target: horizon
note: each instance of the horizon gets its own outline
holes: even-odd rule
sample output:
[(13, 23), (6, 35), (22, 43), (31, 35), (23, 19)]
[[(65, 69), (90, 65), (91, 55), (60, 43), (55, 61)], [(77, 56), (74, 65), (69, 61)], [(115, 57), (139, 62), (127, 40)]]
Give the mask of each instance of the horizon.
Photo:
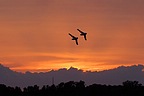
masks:
[(66, 70), (68, 69), (63, 69), (55, 70), (47, 72), (41, 72), (39, 73), (35, 72), (33, 73), (29, 72), (23, 73), (14, 71), (10, 69), (9, 68), (2, 65), (0, 65), (0, 75), (1, 79), (0, 80), (0, 84), (4, 84), (8, 86), (18, 86), (22, 88), (29, 86), (37, 85), (42, 87), (43, 85), (52, 84), (53, 84), (53, 77), (54, 79), (54, 84), (60, 84), (60, 82), (77, 81), (81, 81), (79, 80), (85, 81), (86, 84), (89, 85), (96, 83), (99, 84), (114, 85), (118, 85), (127, 80), (132, 81), (138, 81), (142, 84), (144, 84), (144, 78), (143, 80), (144, 74), (144, 70), (143, 72), (144, 66), (144, 65), (139, 65), (127, 66), (122, 66), (114, 69), (97, 72), (92, 72), (90, 71), (84, 72), (81, 70), (76, 69), (78, 68), (73, 68)]
[[(97, 71), (85, 70), (83, 70), (72, 66), (68, 68), (62, 68), (54, 70), (54, 69), (49, 70), (51, 69), (47, 70), (47, 68), (45, 71), (41, 70), (43, 71), (39, 70), (37, 70), (33, 71), (35, 70), (31, 71), (16, 71), (6, 66), (3, 66), (5, 65), (0, 63), (1, 66), (9, 69), (10, 70), (15, 71), (13, 72), (23, 73), (24, 73), (24, 74), (28, 72), (33, 73), (44, 73), (51, 72), (56, 71), (54, 72), (64, 70), (68, 71), (72, 69), (76, 69), (77, 71), (81, 71), (85, 73), (86, 71), (86, 73), (89, 72), (93, 72), (91, 73), (96, 72), (101, 72), (113, 70), (123, 67), (128, 68), (128, 67), (132, 67), (136, 66), (136, 67), (140, 66), (144, 66), (144, 64), (140, 64), (126, 65), (128, 66), (124, 65), (113, 68), (104, 70)], [(141, 70), (144, 71), (144, 68)]]
[[(15, 71), (24, 72), (28, 71), (33, 72), (56, 70), (63, 68), (69, 68), (72, 66), (82, 70), (99, 71), (111, 69), (120, 66), (130, 66), (134, 64), (144, 64), (144, 25), (144, 1), (140, 0), (103, 0), (74, 0), (70, 1), (66, 0), (22, 0), (24, 1), (16, 0), (0, 0), (0, 37), (1, 35), (0, 42), (0, 62), (11, 69)], [(84, 39), (77, 30), (77, 28), (87, 33), (87, 40)], [(70, 33), (77, 37), (78, 37), (78, 44), (77, 46), (68, 33)]]

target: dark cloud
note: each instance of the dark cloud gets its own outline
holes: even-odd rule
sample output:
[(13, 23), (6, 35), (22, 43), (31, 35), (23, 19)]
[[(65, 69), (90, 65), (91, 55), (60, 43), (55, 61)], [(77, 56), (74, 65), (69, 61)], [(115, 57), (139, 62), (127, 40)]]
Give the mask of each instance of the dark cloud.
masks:
[(139, 65), (127, 66), (121, 66), (117, 68), (109, 70), (107, 70), (99, 72), (89, 72), (91, 71), (84, 72), (75, 68), (71, 67), (71, 68), (67, 70), (68, 69), (62, 69), (55, 71), (53, 70), (49, 72), (38, 73), (34, 73), (26, 72), (25, 74), (17, 73), (19, 72), (14, 72), (8, 68), (1, 65), (0, 66), (0, 78), (1, 76), (0, 82), (1, 84), (5, 84), (9, 86), (15, 86), (26, 87), (28, 86), (35, 85), (35, 84), (39, 86), (47, 85), (51, 85), (51, 81), (54, 76), (55, 85), (56, 84), (58, 84), (62, 82), (73, 81), (77, 81), (82, 80), (86, 82), (86, 85), (95, 84), (93, 83), (100, 84), (105, 84), (110, 85), (108, 84), (115, 85), (121, 85), (122, 83), (123, 82), (127, 80), (138, 81), (143, 84), (144, 84), (143, 76), (143, 71), (142, 71), (144, 67), (143, 65)]

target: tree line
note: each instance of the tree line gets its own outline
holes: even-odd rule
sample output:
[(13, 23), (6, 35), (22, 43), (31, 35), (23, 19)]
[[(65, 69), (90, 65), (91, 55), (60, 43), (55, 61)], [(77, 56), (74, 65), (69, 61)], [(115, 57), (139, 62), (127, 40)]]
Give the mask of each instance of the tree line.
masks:
[(54, 84), (50, 86), (48, 85), (44, 85), (41, 89), (38, 85), (30, 86), (26, 87), (22, 89), (21, 88), (16, 86), (17, 87), (12, 87), (4, 85), (5, 84), (0, 84), (0, 96), (144, 96), (144, 86), (137, 81), (130, 81), (128, 80), (124, 82), (123, 81), (122, 85), (110, 85), (94, 84), (87, 86), (86, 85), (84, 81), (78, 81), (80, 82), (70, 81), (65, 83), (63, 82), (59, 83), (61, 84), (55, 85)]

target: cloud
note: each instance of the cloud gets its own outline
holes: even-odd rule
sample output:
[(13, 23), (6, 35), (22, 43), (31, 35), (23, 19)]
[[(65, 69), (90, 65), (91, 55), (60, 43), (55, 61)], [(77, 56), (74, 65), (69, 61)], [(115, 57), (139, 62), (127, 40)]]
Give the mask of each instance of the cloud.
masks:
[(5, 84), (9, 86), (16, 86), (25, 87), (33, 85), (35, 85), (35, 84), (39, 86), (47, 85), (51, 85), (51, 81), (53, 77), (56, 85), (60, 83), (61, 82), (74, 81), (78, 81), (82, 80), (86, 82), (86, 85), (95, 84), (93, 83), (99, 84), (116, 85), (121, 85), (122, 83), (123, 82), (127, 80), (138, 81), (142, 84), (144, 84), (143, 75), (143, 71), (142, 71), (144, 67), (143, 65), (124, 66), (120, 66), (120, 67), (114, 69), (97, 72), (89, 72), (91, 71), (84, 72), (81, 70), (79, 70), (76, 68), (71, 67), (70, 69), (62, 69), (55, 71), (53, 70), (49, 72), (37, 73), (26, 72), (25, 74), (17, 73), (19, 72), (14, 72), (8, 68), (4, 67), (5, 66), (0, 65), (0, 74), (1, 80), (0, 78), (0, 83)]

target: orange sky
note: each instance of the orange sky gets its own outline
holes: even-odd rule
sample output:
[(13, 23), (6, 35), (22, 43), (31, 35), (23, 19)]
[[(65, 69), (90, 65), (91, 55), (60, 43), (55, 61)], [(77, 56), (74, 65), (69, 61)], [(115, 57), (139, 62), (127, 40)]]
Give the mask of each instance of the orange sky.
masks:
[[(0, 55), (0, 63), (16, 71), (24, 72), (29, 71), (34, 72), (54, 70), (61, 68), (68, 68), (72, 66), (78, 68), (85, 70), (93, 70), (91, 71), (110, 69), (122, 65), (130, 65), (142, 63), (144, 64), (144, 13), (144, 0), (0, 0)], [(77, 27), (78, 28), (88, 33), (87, 37), (88, 41), (84, 41), (77, 31)], [(68, 34), (69, 32), (76, 36), (79, 36), (79, 44), (77, 47), (74, 42)]]

